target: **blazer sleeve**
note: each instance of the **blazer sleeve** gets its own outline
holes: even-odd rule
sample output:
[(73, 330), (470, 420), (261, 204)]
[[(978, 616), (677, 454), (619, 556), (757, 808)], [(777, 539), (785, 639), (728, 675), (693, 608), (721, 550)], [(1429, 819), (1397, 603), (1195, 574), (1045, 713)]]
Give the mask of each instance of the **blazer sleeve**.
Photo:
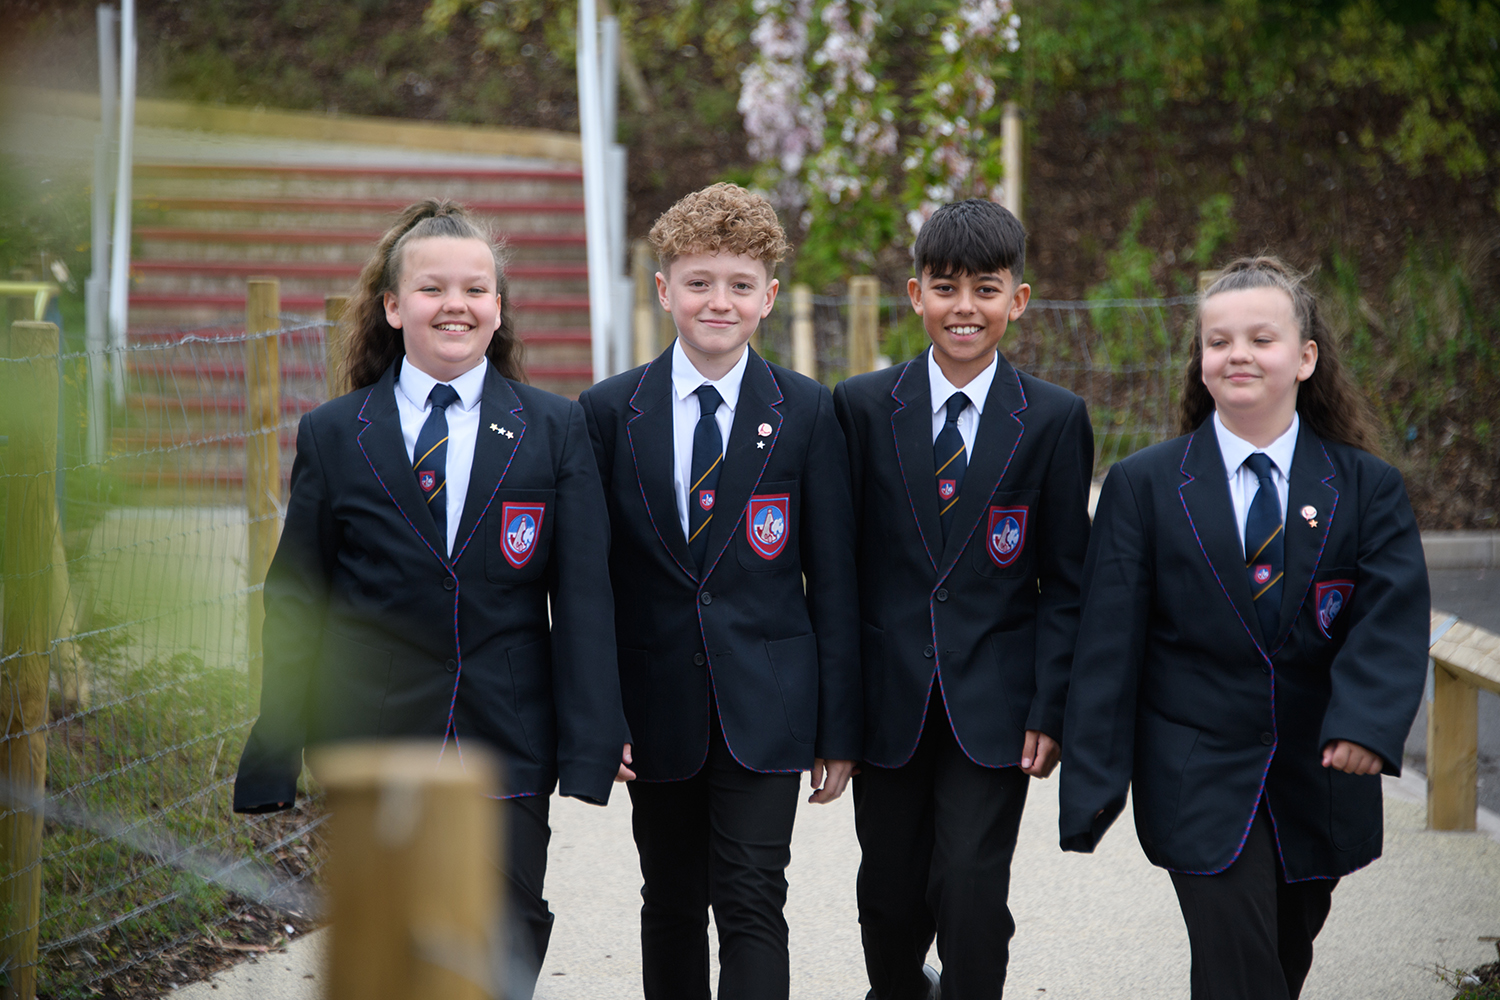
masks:
[(863, 500), (865, 475), (865, 458), (859, 425), (853, 413), (846, 382), (841, 382), (833, 389), (833, 400), (836, 417), (839, 423), (845, 440), (850, 475), (851, 515), (856, 540), (862, 537)]
[(242, 753), (235, 784), (233, 808), (236, 812), (261, 813), (290, 806), (295, 800), (306, 734), (311, 680), (320, 658), (337, 537), (326, 474), (309, 413), (300, 420), (284, 528), (264, 584), (263, 673), (259, 715)]
[(1124, 806), (1133, 768), (1136, 704), (1154, 586), (1150, 541), (1127, 470), (1117, 463), (1106, 477), (1094, 522), (1085, 565), (1080, 628), (1072, 666), (1063, 734), (1059, 827), (1062, 850), (1090, 853)]
[(1330, 667), (1330, 699), (1324, 718), (1319, 746), (1344, 738), (1380, 754), (1384, 773), (1399, 776), (1405, 740), (1419, 705), (1427, 671), (1430, 591), (1420, 534), (1399, 471), (1388, 466), (1368, 498), (1361, 497), (1357, 572), (1350, 605), (1343, 613), (1349, 616), (1348, 632)]
[(555, 485), (556, 543), (548, 569), (552, 619), (552, 662), (558, 738), (557, 755), (560, 794), (602, 804), (608, 801), (626, 733), (617, 668), (613, 601), (608, 564), (610, 533), (607, 511), (594, 452), (581, 405), (569, 401), (569, 421), (559, 461)]
[(1084, 402), (1075, 397), (1057, 439), (1039, 498), (1041, 536), (1035, 542), (1039, 554), (1036, 629), (1036, 691), (1025, 728), (1041, 731), (1058, 740), (1064, 735), (1064, 714), (1079, 623), (1080, 590), (1090, 535), (1090, 524), (1087, 507), (1094, 459), (1093, 433)]
[(814, 755), (824, 760), (858, 760), (862, 757), (863, 699), (855, 556), (855, 527), (852, 519), (848, 452), (829, 390), (819, 385), (816, 414), (801, 479), (801, 558), (806, 580), (806, 601), (817, 641), (819, 668), (818, 724)]

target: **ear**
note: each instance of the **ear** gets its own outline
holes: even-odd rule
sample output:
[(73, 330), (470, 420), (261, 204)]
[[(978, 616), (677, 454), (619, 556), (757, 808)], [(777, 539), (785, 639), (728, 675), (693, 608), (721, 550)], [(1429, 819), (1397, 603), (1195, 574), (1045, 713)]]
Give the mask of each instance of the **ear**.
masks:
[(1019, 319), (1026, 309), (1029, 302), (1031, 291), (1029, 284), (1023, 282), (1015, 288), (1008, 321), (1013, 322)]
[(907, 290), (913, 311), (918, 315), (923, 315), (922, 294), (922, 286), (920, 281), (916, 277), (908, 278)]
[(1318, 358), (1318, 346), (1316, 340), (1308, 339), (1302, 346), (1302, 357), (1296, 376), (1298, 383), (1307, 380), (1315, 371)]
[(667, 279), (662, 272), (658, 271), (654, 276), (659, 303), (665, 312), (671, 313), (671, 304), (668, 292), (668, 286)]
[(496, 319), (493, 333), (497, 332), (501, 327), (503, 320), (503, 296), (497, 293), (496, 298)]
[(767, 286), (766, 299), (759, 317), (762, 319), (766, 318), (771, 312), (778, 293), (779, 285), (779, 279), (772, 278)]
[(383, 303), (387, 322), (394, 329), (402, 329), (402, 322), (398, 307), (399, 299), (395, 293), (387, 291), (383, 295)]

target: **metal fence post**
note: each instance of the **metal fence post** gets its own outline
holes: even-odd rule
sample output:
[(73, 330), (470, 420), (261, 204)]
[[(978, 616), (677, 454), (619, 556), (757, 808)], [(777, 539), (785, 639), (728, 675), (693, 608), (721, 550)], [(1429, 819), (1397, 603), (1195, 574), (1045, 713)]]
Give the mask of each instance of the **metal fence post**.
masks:
[(864, 275), (851, 277), (849, 281), (848, 329), (849, 339), (849, 375), (861, 374), (875, 370), (878, 350), (879, 296), (880, 289), (876, 277)]
[(330, 858), (325, 869), (333, 933), (328, 960), (327, 1000), (476, 1000), (510, 994), (501, 991), (504, 942), (499, 864), (503, 850), (499, 803), (491, 797), (499, 788), (497, 763), (481, 750), (467, 749), (461, 764), (454, 752), (441, 757), (438, 742), (414, 741), (394, 743), (351, 743), (310, 753), (309, 767), (326, 790), (332, 816), (329, 823)]
[(8, 440), (4, 462), (8, 480), (4, 552), (5, 602), (3, 615), (4, 643), (0, 650), (0, 716), (5, 724), (0, 739), (0, 775), (10, 786), (0, 816), (0, 911), (5, 922), (0, 955), (10, 971), (2, 996), (8, 1000), (31, 1000), (35, 995), (42, 874), (41, 861), (43, 814), (33, 803), (45, 794), (47, 759), (43, 726), (47, 720), (50, 647), (55, 636), (51, 568), (57, 525), (56, 495), (58, 388), (58, 329), (54, 324), (22, 321), (12, 324), (2, 391)]
[(327, 295), (325, 299), (325, 319), (330, 325), (325, 328), (325, 383), (328, 399), (334, 399), (348, 392), (343, 369), (346, 349), (345, 339), (346, 331), (340, 321), (348, 305), (349, 297), (342, 295)]
[(791, 286), (792, 316), (791, 335), (792, 339), (793, 369), (799, 373), (814, 379), (818, 379), (812, 292), (807, 284), (799, 283)]
[[(279, 337), (274, 333), (279, 327), (279, 285), (276, 278), (252, 278), (248, 282), (245, 353), (246, 357), (245, 488), (248, 521), (249, 585), (263, 584), (278, 539), (281, 502)], [(261, 631), (264, 620), (263, 594), (257, 591), (250, 595), (248, 617), (250, 700), (253, 707), (259, 704), (262, 663)]]

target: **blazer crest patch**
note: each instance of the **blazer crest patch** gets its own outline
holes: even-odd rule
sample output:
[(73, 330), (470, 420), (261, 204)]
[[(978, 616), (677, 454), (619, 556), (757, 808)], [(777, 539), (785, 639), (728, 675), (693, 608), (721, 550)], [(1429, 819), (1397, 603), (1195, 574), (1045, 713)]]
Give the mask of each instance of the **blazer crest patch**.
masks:
[(1319, 629), (1325, 638), (1332, 638), (1331, 631), (1333, 622), (1338, 615), (1351, 600), (1354, 587), (1353, 581), (1345, 580), (1330, 580), (1316, 584), (1315, 591), (1315, 607)]
[(501, 544), (502, 552), (508, 563), (514, 568), (519, 569), (525, 567), (536, 550), (536, 544), (545, 509), (545, 503), (523, 503), (503, 502), (501, 518), (504, 529)]
[(767, 560), (775, 559), (784, 549), (789, 532), (789, 494), (752, 495), (748, 504), (747, 537), (752, 548), (758, 555)]
[(1006, 567), (1014, 563), (1021, 553), (1025, 544), (1028, 507), (1001, 508), (992, 506), (989, 510), (988, 520), (987, 545), (990, 556), (997, 566)]
[(705, 511), (711, 511), (714, 505), (716, 491), (709, 489), (703, 489), (698, 491), (698, 502), (700, 507)]

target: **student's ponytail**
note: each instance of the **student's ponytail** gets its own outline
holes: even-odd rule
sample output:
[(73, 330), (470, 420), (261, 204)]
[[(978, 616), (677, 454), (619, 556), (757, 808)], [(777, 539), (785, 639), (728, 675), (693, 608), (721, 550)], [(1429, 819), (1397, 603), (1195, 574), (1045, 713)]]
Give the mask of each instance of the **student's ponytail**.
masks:
[(525, 382), (521, 343), (514, 329), (502, 247), (474, 221), (463, 207), (446, 199), (426, 199), (406, 207), (394, 225), (379, 239), (375, 251), (362, 270), (341, 321), (345, 342), (344, 375), (350, 389), (364, 388), (377, 382), (393, 362), (405, 352), (400, 330), (390, 326), (385, 316), (384, 293), (398, 290), (405, 246), (411, 240), (434, 237), (479, 239), (489, 247), (494, 260), (498, 293), (501, 297), (501, 323), (485, 354), (503, 377)]

